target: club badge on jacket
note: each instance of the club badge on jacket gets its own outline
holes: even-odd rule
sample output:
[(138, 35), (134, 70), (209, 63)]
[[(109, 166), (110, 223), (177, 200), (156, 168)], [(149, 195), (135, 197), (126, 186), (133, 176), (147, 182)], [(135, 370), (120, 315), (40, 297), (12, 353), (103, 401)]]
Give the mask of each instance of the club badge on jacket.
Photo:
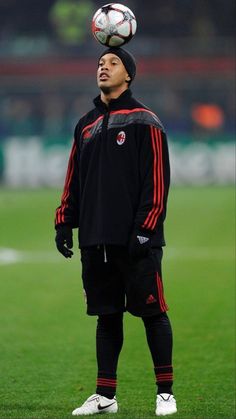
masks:
[(124, 131), (120, 131), (117, 136), (116, 140), (118, 145), (120, 145), (124, 144), (124, 143), (126, 139), (126, 135)]

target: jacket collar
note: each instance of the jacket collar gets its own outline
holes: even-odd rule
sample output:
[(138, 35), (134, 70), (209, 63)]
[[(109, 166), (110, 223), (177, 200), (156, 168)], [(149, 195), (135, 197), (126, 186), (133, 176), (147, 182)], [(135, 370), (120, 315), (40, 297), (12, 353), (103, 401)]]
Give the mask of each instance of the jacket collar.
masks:
[(114, 99), (111, 99), (108, 106), (103, 102), (102, 103), (101, 97), (100, 95), (95, 98), (93, 102), (96, 107), (100, 112), (105, 113), (108, 111), (121, 109), (125, 107), (126, 104), (127, 106), (127, 101), (131, 98), (132, 94), (131, 90), (130, 89), (126, 89), (118, 98)]

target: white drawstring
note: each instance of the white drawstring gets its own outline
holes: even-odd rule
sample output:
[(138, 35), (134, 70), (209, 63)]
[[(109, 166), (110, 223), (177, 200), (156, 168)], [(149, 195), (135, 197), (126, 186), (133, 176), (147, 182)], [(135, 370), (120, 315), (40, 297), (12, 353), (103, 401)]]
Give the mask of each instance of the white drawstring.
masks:
[(104, 263), (107, 263), (107, 258), (106, 247), (104, 244)]

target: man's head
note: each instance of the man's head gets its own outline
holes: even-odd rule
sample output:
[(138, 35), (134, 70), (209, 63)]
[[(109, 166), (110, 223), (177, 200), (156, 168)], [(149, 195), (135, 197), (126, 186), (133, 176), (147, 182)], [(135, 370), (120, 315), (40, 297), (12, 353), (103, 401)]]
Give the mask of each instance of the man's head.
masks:
[(107, 48), (101, 55), (98, 62), (97, 81), (99, 87), (104, 93), (108, 93), (113, 90), (120, 88), (124, 90), (128, 87), (134, 78), (136, 73), (136, 65), (134, 57), (130, 53), (124, 49), (120, 48)]

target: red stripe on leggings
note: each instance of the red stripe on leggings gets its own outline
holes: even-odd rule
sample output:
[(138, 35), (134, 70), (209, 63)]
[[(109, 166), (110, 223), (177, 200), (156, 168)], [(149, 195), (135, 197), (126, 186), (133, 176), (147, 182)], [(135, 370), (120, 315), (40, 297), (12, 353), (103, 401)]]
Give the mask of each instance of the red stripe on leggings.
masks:
[(156, 279), (158, 291), (159, 300), (161, 311), (164, 312), (168, 309), (168, 306), (166, 304), (163, 291), (163, 285), (160, 277), (157, 272), (156, 275)]

